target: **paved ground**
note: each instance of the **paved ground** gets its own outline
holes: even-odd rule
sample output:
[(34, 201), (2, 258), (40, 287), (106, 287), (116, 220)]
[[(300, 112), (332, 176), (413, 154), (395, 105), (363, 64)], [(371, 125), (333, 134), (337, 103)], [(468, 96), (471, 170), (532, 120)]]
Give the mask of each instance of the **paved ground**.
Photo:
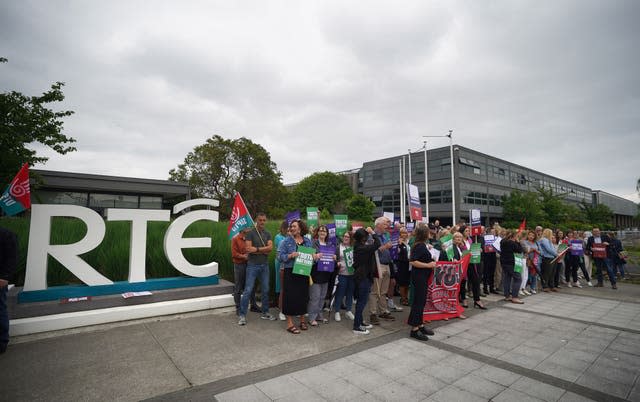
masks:
[(403, 320), (407, 312), (398, 313), (398, 321), (375, 327), (369, 336), (352, 335), (350, 321), (335, 322), (295, 335), (286, 333), (282, 322), (262, 321), (252, 312), (247, 327), (238, 327), (232, 310), (212, 311), (22, 337), (12, 340), (8, 352), (0, 357), (0, 400), (127, 400), (214, 400), (225, 401), (254, 400), (424, 400), (443, 401), (508, 400), (555, 401), (594, 400), (599, 401), (640, 400), (640, 286), (620, 284), (618, 292), (607, 288), (563, 289), (559, 294), (539, 294), (527, 298), (524, 305), (504, 304), (495, 295), (488, 298), (489, 311), (469, 310), (469, 319), (432, 323), (437, 335), (425, 343), (411, 340)]

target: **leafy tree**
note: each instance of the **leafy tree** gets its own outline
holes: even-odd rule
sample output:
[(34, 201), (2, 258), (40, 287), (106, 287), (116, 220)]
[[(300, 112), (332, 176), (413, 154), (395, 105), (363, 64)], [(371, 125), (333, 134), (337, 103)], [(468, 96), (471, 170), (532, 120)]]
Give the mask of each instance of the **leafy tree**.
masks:
[(613, 218), (613, 213), (611, 209), (607, 206), (603, 204), (598, 204), (594, 206), (584, 201), (580, 203), (580, 207), (585, 215), (589, 223), (594, 226), (598, 226), (602, 228), (606, 228), (610, 226)]
[[(63, 123), (62, 118), (72, 115), (74, 111), (63, 111), (55, 112), (47, 106), (51, 103), (64, 101), (64, 95), (62, 89), (65, 83), (55, 82), (49, 91), (45, 92), (40, 96), (26, 96), (19, 92), (13, 91), (0, 93), (0, 147), (2, 154), (0, 161), (0, 186), (4, 186), (11, 181), (24, 162), (32, 166), (37, 163), (43, 163), (47, 161), (48, 157), (38, 156), (34, 150), (27, 148), (30, 144), (39, 143), (47, 146), (61, 154), (77, 150), (72, 146), (68, 146), (76, 140), (63, 134)], [(6, 58), (0, 58), (0, 63), (8, 62)]]
[(223, 218), (228, 218), (230, 213), (235, 191), (240, 192), (249, 210), (253, 214), (262, 211), (270, 214), (271, 208), (277, 207), (287, 193), (281, 181), (281, 175), (275, 163), (271, 161), (270, 154), (261, 146), (244, 137), (233, 140), (225, 139), (218, 135), (214, 135), (203, 144), (196, 147), (186, 157), (183, 163), (169, 172), (169, 180), (184, 181), (190, 184), (193, 196), (210, 198), (220, 200), (220, 212)]
[(292, 191), (292, 198), (297, 208), (303, 209), (309, 206), (314, 206), (324, 210), (328, 210), (332, 213), (339, 212), (341, 204), (352, 196), (353, 192), (346, 178), (342, 175), (326, 171), (313, 174), (300, 181)]
[(523, 219), (526, 219), (528, 226), (534, 226), (540, 224), (544, 221), (545, 215), (538, 194), (531, 192), (522, 192), (518, 190), (513, 190), (509, 195), (503, 197), (503, 213), (504, 225), (508, 227), (517, 227)]
[(369, 198), (361, 194), (354, 194), (346, 203), (346, 211), (350, 219), (368, 221), (372, 220), (372, 216), (376, 206)]

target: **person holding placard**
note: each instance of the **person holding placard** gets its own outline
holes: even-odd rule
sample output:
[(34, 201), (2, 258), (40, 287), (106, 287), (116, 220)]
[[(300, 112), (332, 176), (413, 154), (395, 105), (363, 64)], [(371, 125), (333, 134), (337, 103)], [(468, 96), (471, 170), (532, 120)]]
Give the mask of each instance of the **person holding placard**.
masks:
[[(289, 224), (289, 236), (280, 243), (277, 254), (277, 257), (281, 263), (281, 268), (283, 271), (282, 296), (282, 313), (286, 316), (287, 326), (287, 331), (293, 334), (299, 334), (301, 330), (308, 330), (304, 315), (307, 313), (307, 309), (309, 298), (309, 274), (305, 275), (292, 272), (296, 260), (300, 255), (299, 249), (312, 247), (311, 241), (306, 237), (307, 231), (306, 224), (300, 220), (295, 220)], [(294, 315), (299, 317), (299, 328), (294, 325), (293, 320)]]
[(430, 231), (426, 225), (420, 225), (415, 232), (415, 242), (410, 257), (410, 264), (412, 265), (411, 276), (411, 281), (414, 291), (411, 308), (407, 322), (411, 327), (410, 337), (423, 341), (428, 340), (428, 335), (434, 335), (433, 331), (424, 327), (423, 313), (427, 299), (427, 290), (429, 277), (431, 276), (436, 265), (432, 258), (429, 248), (428, 242)]
[(309, 291), (308, 315), (308, 319), (311, 326), (317, 326), (319, 321), (324, 323), (328, 323), (327, 319), (323, 317), (323, 305), (324, 297), (327, 293), (329, 282), (335, 267), (335, 246), (327, 243), (328, 235), (328, 228), (324, 225), (319, 225), (314, 234), (314, 239), (312, 244), (320, 258), (314, 263), (311, 272), (312, 284)]
[[(400, 303), (405, 306), (409, 306), (408, 296), (410, 281), (410, 271), (409, 258), (410, 254), (409, 237), (408, 230), (404, 227), (400, 227), (399, 232), (400, 237), (399, 239), (397, 256), (393, 263), (397, 266), (396, 281), (398, 285), (400, 296)], [(424, 227), (422, 225), (418, 227)]]
[(499, 294), (501, 293), (495, 288), (495, 275), (497, 260), (497, 256), (495, 248), (493, 247), (496, 237), (496, 233), (494, 228), (490, 228), (489, 232), (484, 235), (483, 239), (482, 260), (484, 265), (483, 270), (483, 287), (484, 293)]
[[(567, 234), (567, 243), (569, 250), (567, 251), (565, 273), (565, 279), (568, 287), (576, 287), (580, 288), (582, 287), (578, 279), (578, 272), (580, 253), (582, 250), (582, 241), (575, 239), (575, 231), (569, 230)], [(571, 280), (571, 279), (573, 279), (573, 284)]]
[[(465, 250), (465, 246), (462, 233), (457, 231), (452, 234), (451, 246), (447, 246), (440, 254), (440, 261), (459, 261), (462, 259), (463, 253)], [(459, 287), (458, 293), (456, 296), (459, 300), (462, 289), (462, 281)], [(458, 318), (463, 319), (468, 318), (463, 314), (459, 314)], [(448, 243), (446, 240), (443, 244)], [(464, 304), (460, 306), (465, 307)]]
[[(365, 229), (358, 229), (354, 235), (354, 249), (353, 251), (355, 272), (354, 277), (356, 284), (356, 291), (358, 296), (356, 305), (353, 330), (354, 334), (360, 334), (364, 335), (369, 334), (369, 330), (373, 325), (363, 322), (363, 313), (366, 306), (373, 281), (374, 276), (374, 272), (378, 269), (375, 255), (381, 244), (380, 237), (370, 226)], [(366, 243), (370, 236), (374, 240), (371, 244)]]
[[(505, 301), (509, 301), (516, 304), (524, 304), (524, 301), (518, 298), (520, 286), (522, 279), (521, 272), (526, 264), (521, 256), (516, 256), (524, 251), (518, 240), (518, 234), (512, 230), (506, 230), (500, 244), (500, 261), (502, 269), (502, 279)], [(518, 262), (515, 258), (519, 257)]]
[(522, 245), (526, 255), (526, 264), (528, 271), (530, 294), (537, 294), (537, 279), (540, 269), (541, 263), (541, 259), (538, 244), (536, 241), (536, 235), (535, 231), (531, 230), (526, 233), (526, 239), (522, 240)]
[(353, 296), (355, 289), (353, 259), (352, 232), (346, 232), (342, 237), (342, 242), (336, 246), (336, 251), (338, 270), (338, 282), (335, 293), (335, 297), (333, 302), (333, 306), (335, 310), (335, 321), (341, 321), (340, 311), (343, 300), (346, 308), (345, 316), (352, 321), (355, 318), (352, 312)]
[(616, 276), (613, 270), (610, 258), (610, 252), (609, 247), (611, 243), (611, 240), (608, 235), (600, 233), (600, 229), (596, 227), (592, 231), (592, 235), (587, 239), (586, 251), (592, 258), (596, 266), (596, 275), (598, 282), (595, 287), (603, 287), (603, 269), (606, 269), (611, 283), (612, 289), (617, 289), (616, 280)]

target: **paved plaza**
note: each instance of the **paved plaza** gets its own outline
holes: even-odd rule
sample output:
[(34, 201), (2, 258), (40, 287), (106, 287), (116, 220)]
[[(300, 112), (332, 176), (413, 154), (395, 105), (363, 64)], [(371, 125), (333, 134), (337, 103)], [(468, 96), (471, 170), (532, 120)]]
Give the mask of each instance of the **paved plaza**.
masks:
[(436, 333), (427, 343), (408, 338), (408, 328), (403, 322), (409, 312), (396, 313), (397, 320), (374, 327), (370, 336), (352, 335), (351, 321), (344, 319), (293, 336), (284, 331), (284, 322), (260, 320), (258, 314), (249, 314), (247, 327), (238, 326), (232, 309), (216, 310), (13, 338), (7, 353), (0, 356), (2, 401), (73, 401), (77, 400), (248, 401), (381, 400), (424, 401), (640, 401), (640, 286), (621, 284), (619, 291), (603, 288), (563, 289), (558, 294), (540, 294), (525, 298), (525, 305), (507, 304), (494, 294), (484, 299), (490, 310), (468, 309), (468, 320), (456, 319), (431, 323)]

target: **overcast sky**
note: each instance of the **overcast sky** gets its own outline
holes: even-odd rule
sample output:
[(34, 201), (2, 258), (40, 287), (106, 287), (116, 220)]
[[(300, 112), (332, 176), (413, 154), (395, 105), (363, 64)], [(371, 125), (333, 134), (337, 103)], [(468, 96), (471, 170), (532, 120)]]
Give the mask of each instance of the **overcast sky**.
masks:
[[(266, 148), (288, 184), (316, 172), (361, 167), (363, 162), (402, 154), (422, 147), (422, 135), (444, 135), (452, 128), (455, 143), (586, 186), (622, 196), (633, 195), (640, 172), (640, 1), (513, 1), (402, 1), (398, 2), (346, 1), (24, 1), (0, 0), (0, 56), (10, 60), (0, 66), (0, 91), (16, 90), (32, 96), (42, 93), (55, 81), (66, 82), (64, 107), (76, 113), (65, 120), (65, 133), (77, 139), (78, 151), (64, 156), (44, 151), (51, 158), (43, 169), (162, 179), (194, 148), (216, 133), (225, 138), (247, 137)], [(429, 149), (448, 145), (447, 139), (431, 139)]]

